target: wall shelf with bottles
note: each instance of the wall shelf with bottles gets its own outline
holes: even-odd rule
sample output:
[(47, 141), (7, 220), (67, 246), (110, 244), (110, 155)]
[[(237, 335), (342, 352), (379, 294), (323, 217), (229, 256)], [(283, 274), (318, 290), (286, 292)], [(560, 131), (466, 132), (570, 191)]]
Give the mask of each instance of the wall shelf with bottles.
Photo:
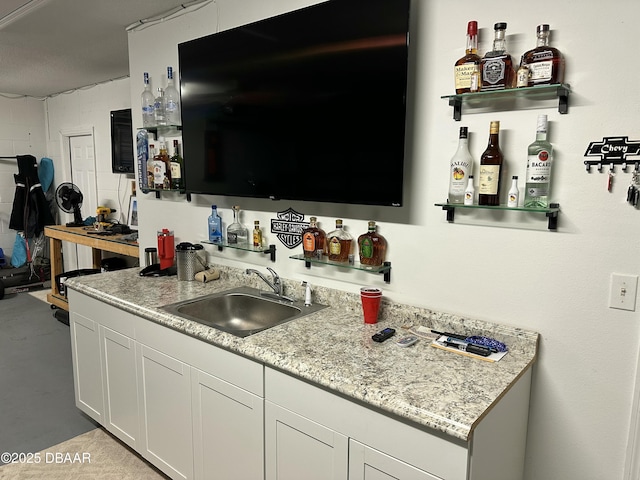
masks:
[(548, 208), (515, 207), (509, 207), (505, 205), (494, 206), (476, 205), (450, 204), (451, 203), (439, 203), (434, 205), (440, 207), (447, 212), (447, 221), (451, 223), (454, 222), (455, 209), (476, 209), (499, 210), (517, 211), (521, 212), (538, 213), (544, 213), (548, 219), (548, 230), (557, 230), (557, 222), (560, 208), (558, 203), (551, 203)]
[(325, 256), (321, 259), (316, 257), (307, 257), (302, 254), (299, 254), (288, 257), (291, 259), (300, 260), (305, 262), (305, 267), (310, 268), (312, 264), (330, 265), (331, 266), (359, 270), (371, 273), (383, 274), (385, 283), (390, 283), (391, 267), (391, 262), (384, 262), (382, 266), (376, 266), (364, 265), (356, 261), (354, 263), (330, 261)]
[(140, 130), (145, 130), (156, 135), (160, 133), (163, 135), (172, 136), (176, 136), (181, 135), (182, 127), (181, 125), (156, 125), (154, 126), (150, 126), (137, 129)]
[(206, 244), (213, 245), (217, 247), (218, 251), (222, 251), (226, 248), (240, 250), (265, 254), (270, 256), (270, 261), (275, 262), (276, 260), (276, 247), (273, 243), (267, 247), (255, 247), (252, 245), (247, 245), (229, 244), (225, 242), (221, 243), (212, 242), (204, 240), (200, 243)]
[(186, 192), (185, 190), (177, 189), (150, 189), (144, 188), (140, 190), (145, 194), (152, 192), (155, 192), (155, 197), (158, 199), (162, 198), (161, 197), (161, 193), (164, 192), (174, 192), (180, 194), (185, 194), (188, 202), (191, 202), (192, 196), (191, 198), (191, 193)]
[(529, 100), (536, 101), (549, 100), (558, 97), (558, 113), (563, 114), (568, 113), (568, 101), (571, 90), (569, 84), (553, 84), (493, 91), (483, 91), (472, 93), (457, 94), (441, 96), (442, 99), (448, 99), (449, 105), (453, 107), (453, 118), (457, 121), (461, 120), (463, 105), (470, 107), (491, 107), (492, 103), (501, 100), (515, 100), (521, 98), (525, 98)]

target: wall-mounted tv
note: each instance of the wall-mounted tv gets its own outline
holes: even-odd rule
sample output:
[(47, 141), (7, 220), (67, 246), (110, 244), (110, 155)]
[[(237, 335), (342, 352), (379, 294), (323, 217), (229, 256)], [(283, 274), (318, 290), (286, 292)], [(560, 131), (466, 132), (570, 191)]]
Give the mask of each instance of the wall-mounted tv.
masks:
[(111, 139), (112, 157), (112, 172), (117, 173), (134, 174), (134, 164), (133, 141), (132, 118), (131, 109), (124, 109), (110, 112)]
[(323, 3), (179, 44), (179, 56), (186, 192), (251, 197), (392, 206), (402, 206), (410, 0), (330, 0)]

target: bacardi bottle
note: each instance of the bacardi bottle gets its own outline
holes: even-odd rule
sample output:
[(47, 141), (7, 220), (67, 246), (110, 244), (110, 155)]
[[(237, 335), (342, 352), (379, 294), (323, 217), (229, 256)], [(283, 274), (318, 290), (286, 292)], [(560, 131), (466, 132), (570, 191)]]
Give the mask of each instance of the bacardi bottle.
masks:
[(549, 205), (549, 194), (551, 178), (551, 171), (553, 160), (553, 146), (547, 140), (547, 115), (539, 115), (537, 121), (536, 136), (536, 140), (528, 146), (525, 192), (524, 206), (534, 208), (547, 208)]

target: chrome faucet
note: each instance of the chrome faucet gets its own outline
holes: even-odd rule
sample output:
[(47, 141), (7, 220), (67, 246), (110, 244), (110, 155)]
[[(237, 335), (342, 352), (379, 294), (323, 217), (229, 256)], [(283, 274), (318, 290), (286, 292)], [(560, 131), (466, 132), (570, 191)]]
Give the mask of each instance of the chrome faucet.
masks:
[(267, 267), (267, 270), (271, 273), (273, 280), (271, 281), (263, 274), (261, 272), (254, 269), (246, 269), (246, 274), (254, 273), (262, 279), (274, 292), (278, 297), (285, 298), (283, 295), (283, 285), (281, 280), (277, 273), (271, 268)]

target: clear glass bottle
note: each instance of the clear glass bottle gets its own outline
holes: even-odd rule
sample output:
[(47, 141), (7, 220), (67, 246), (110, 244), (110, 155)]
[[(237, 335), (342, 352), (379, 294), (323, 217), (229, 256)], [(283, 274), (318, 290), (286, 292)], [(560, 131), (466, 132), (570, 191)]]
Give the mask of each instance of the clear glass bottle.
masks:
[(503, 161), (503, 155), (499, 146), (499, 133), (500, 121), (492, 121), (490, 124), (490, 134), (487, 148), (483, 153), (481, 157), (478, 196), (478, 205), (497, 206), (500, 204), (501, 176)]
[(518, 176), (512, 176), (512, 183), (510, 189), (508, 193), (508, 197), (507, 206), (510, 207), (518, 207), (519, 199), (519, 191), (517, 183), (518, 181)]
[(327, 248), (326, 233), (317, 225), (317, 217), (310, 217), (310, 226), (303, 230), (302, 237), (303, 251), (304, 257), (315, 257), (318, 255), (318, 251), (322, 252), (322, 256), (327, 255)]
[(336, 219), (336, 229), (327, 235), (328, 249), (328, 257), (330, 261), (347, 262), (350, 253), (351, 253), (353, 237), (343, 229), (343, 221), (340, 219)]
[(474, 205), (475, 190), (474, 183), (474, 177), (473, 175), (469, 175), (468, 179), (468, 183), (466, 188), (465, 190), (464, 205)]
[(175, 190), (180, 190), (184, 187), (182, 178), (183, 164), (183, 159), (180, 153), (179, 142), (176, 138), (173, 141), (173, 154), (170, 159), (171, 179), (171, 188)]
[(460, 127), (458, 148), (450, 162), (449, 180), (448, 203), (461, 204), (464, 202), (464, 193), (469, 173), (473, 170), (473, 159), (469, 151), (468, 144), (468, 127)]
[(551, 172), (553, 161), (553, 146), (547, 140), (547, 115), (539, 115), (537, 121), (536, 136), (536, 140), (528, 146), (527, 167), (525, 181), (525, 193), (524, 206), (534, 208), (547, 208), (549, 205), (549, 196), (551, 177)]
[(167, 69), (167, 85), (164, 92), (164, 99), (166, 122), (169, 125), (181, 125), (180, 97), (179, 93), (174, 84), (173, 74), (173, 70), (170, 65)]
[(217, 209), (217, 205), (212, 205), (212, 211), (208, 219), (208, 233), (209, 241), (213, 243), (222, 243), (222, 222), (221, 218), (218, 213)]
[(155, 99), (151, 90), (148, 72), (144, 72), (144, 89), (141, 95), (142, 115), (143, 127), (151, 127), (155, 125)]
[(512, 88), (515, 84), (515, 74), (512, 57), (507, 51), (506, 42), (506, 33), (507, 23), (501, 22), (494, 25), (495, 36), (492, 50), (485, 54), (480, 63), (482, 79), (481, 90), (498, 90)]
[(245, 226), (241, 224), (240, 219), (240, 206), (234, 205), (232, 207), (234, 218), (233, 223), (227, 227), (227, 234), (226, 236), (228, 244), (233, 245), (244, 246), (248, 245), (248, 230)]
[(464, 56), (457, 60), (454, 67), (454, 74), (456, 94), (467, 93), (471, 91), (471, 85), (472, 75), (476, 66), (480, 64), (481, 59), (477, 52), (478, 39), (477, 35), (478, 31), (477, 21), (469, 21), (467, 27), (467, 44)]
[(252, 236), (253, 238), (253, 246), (256, 247), (261, 247), (262, 245), (262, 233), (259, 225), (259, 221), (255, 219), (254, 223), (254, 227)]
[(377, 266), (381, 266), (385, 260), (387, 244), (386, 239), (376, 232), (376, 226), (375, 221), (368, 221), (368, 231), (358, 237), (358, 248), (361, 265)]
[(160, 86), (157, 90), (157, 95), (155, 99), (154, 105), (154, 109), (155, 125), (166, 125), (166, 116), (164, 94), (164, 90)]
[(549, 46), (549, 38), (550, 28), (548, 24), (542, 24), (537, 26), (536, 30), (537, 38), (537, 47), (524, 53), (522, 64), (527, 66), (530, 71), (530, 76), (528, 80), (528, 86), (555, 84), (563, 83), (564, 79), (565, 65), (565, 61), (560, 51), (556, 48)]

